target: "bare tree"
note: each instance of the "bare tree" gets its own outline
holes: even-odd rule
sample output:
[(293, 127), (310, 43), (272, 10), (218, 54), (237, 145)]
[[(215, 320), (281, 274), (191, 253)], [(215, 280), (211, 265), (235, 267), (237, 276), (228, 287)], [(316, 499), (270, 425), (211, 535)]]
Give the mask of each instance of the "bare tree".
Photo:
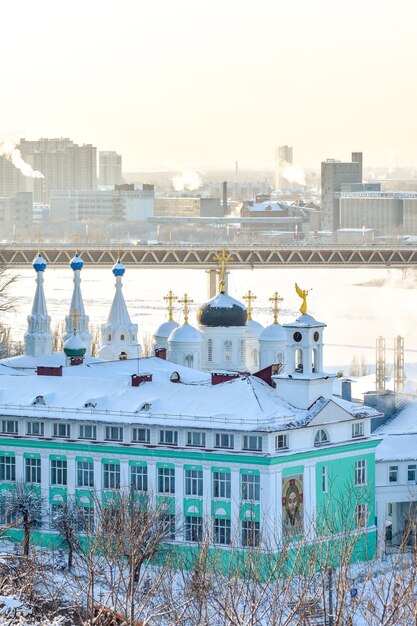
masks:
[(54, 515), (52, 519), (52, 526), (60, 535), (68, 552), (68, 562), (67, 560), (68, 569), (71, 569), (73, 562), (73, 557), (74, 551), (78, 545), (79, 541), (79, 533), (83, 526), (84, 520), (81, 508), (71, 500), (62, 506)]
[(22, 548), (24, 557), (29, 556), (29, 548), (32, 529), (41, 523), (42, 519), (44, 504), (42, 497), (33, 487), (18, 480), (13, 490), (6, 490), (0, 495), (1, 503), (4, 508), (5, 515), (16, 521), (16, 525), (22, 525), (24, 531)]

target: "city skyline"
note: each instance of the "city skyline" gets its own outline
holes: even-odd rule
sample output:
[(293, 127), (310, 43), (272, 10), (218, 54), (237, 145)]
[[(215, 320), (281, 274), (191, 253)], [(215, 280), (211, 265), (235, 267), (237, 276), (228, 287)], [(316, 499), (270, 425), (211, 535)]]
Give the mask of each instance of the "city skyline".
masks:
[(263, 0), (255, 6), (248, 2), (200, 2), (197, 6), (188, 0), (169, 3), (160, 0), (149, 6), (125, 0), (115, 6), (112, 2), (64, 5), (46, 0), (39, 6), (21, 0), (5, 8), (5, 22), (16, 27), (6, 28), (2, 38), (3, 54), (8, 56), (1, 69), (2, 91), (0, 138), (72, 137), (75, 142), (95, 144), (100, 150), (114, 150), (123, 155), (125, 172), (154, 167), (177, 169), (204, 167), (233, 168), (236, 160), (241, 168), (273, 167), (276, 145), (294, 145), (294, 163), (310, 169), (331, 156), (345, 161), (352, 150), (364, 151), (367, 165), (392, 167), (413, 165), (415, 91), (409, 78), (417, 60), (413, 44), (413, 31), (417, 10), (412, 2), (350, 2), (348, 11), (329, 1), (286, 3)]

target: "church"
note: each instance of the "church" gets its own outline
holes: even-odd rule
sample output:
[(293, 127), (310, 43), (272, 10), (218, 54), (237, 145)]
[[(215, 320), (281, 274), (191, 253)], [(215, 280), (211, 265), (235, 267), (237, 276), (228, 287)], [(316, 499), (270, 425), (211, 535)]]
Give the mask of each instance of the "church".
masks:
[[(225, 292), (225, 261), (221, 262), (219, 292), (197, 310), (197, 327), (189, 323), (191, 299), (186, 293), (179, 301), (171, 291), (166, 297), (169, 318), (154, 331), (154, 354), (143, 358), (138, 339), (138, 326), (131, 321), (123, 294), (124, 265), (119, 258), (114, 266), (115, 292), (107, 319), (101, 326), (101, 344), (96, 357), (91, 356), (91, 338), (81, 290), (82, 259), (77, 253), (71, 261), (74, 287), (65, 324), (64, 353), (53, 353), (51, 327), (43, 287), (48, 263), (39, 255), (33, 263), (36, 277), (35, 295), (25, 338), (25, 355), (0, 360), (0, 491), (11, 490), (21, 480), (39, 493), (47, 504), (43, 524), (34, 534), (35, 540), (52, 546), (56, 538), (50, 519), (69, 500), (77, 503), (87, 519), (94, 520), (95, 498), (112, 507), (115, 492), (122, 490), (146, 494), (162, 502), (171, 541), (184, 548), (195, 545), (209, 529), (215, 545), (225, 550), (237, 537), (239, 550), (257, 546), (276, 550), (299, 541), (318, 542), (334, 540), (336, 534), (355, 535), (357, 558), (366, 559), (374, 554), (377, 543), (375, 503), (375, 451), (381, 440), (372, 433), (374, 424), (383, 414), (376, 408), (333, 394), (334, 375), (324, 371), (324, 336), (326, 325), (308, 313), (307, 292), (296, 285), (296, 296), (301, 298), (300, 316), (283, 326), (278, 321), (281, 296), (276, 292), (271, 299), (275, 321), (265, 329), (252, 318), (253, 293), (245, 295), (246, 305)], [(183, 323), (179, 326), (172, 317), (175, 301), (183, 307)], [(18, 538), (20, 530), (9, 531)]]

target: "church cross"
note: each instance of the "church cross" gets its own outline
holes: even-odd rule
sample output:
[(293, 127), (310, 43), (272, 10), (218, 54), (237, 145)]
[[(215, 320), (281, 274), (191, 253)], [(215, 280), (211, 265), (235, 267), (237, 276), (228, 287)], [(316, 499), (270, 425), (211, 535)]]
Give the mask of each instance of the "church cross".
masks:
[(269, 301), (273, 302), (274, 323), (274, 324), (278, 324), (279, 303), (284, 299), (278, 295), (280, 294), (276, 291), (273, 296), (273, 297), (269, 298)]
[(242, 298), (247, 301), (247, 317), (248, 321), (252, 321), (252, 301), (256, 299), (257, 297), (249, 290), (247, 294)]
[(227, 263), (231, 261), (232, 257), (227, 250), (223, 249), (218, 255), (215, 255), (214, 259), (219, 265), (219, 277), (220, 291), (224, 291), (225, 287), (225, 279)]
[(173, 293), (171, 289), (163, 299), (168, 303), (169, 321), (173, 321), (173, 305), (174, 301), (178, 299)]
[(179, 304), (183, 304), (184, 306), (183, 310), (184, 318), (184, 324), (188, 324), (189, 304), (193, 304), (193, 300), (190, 299), (187, 294), (184, 294), (184, 296), (182, 300), (178, 300)]

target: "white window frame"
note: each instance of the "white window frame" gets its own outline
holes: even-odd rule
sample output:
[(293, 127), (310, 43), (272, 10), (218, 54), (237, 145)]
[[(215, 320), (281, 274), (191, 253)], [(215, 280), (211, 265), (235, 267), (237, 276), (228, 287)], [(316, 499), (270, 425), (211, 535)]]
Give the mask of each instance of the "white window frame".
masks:
[(105, 427), (105, 441), (112, 441), (123, 442), (123, 426), (109, 425)]
[[(92, 424), (81, 424), (79, 427), (79, 438), (82, 439), (96, 440), (97, 438), (97, 429), (96, 425)], [(88, 435), (87, 429), (92, 429), (88, 431), (91, 433), (89, 434)]]
[[(399, 475), (399, 466), (397, 465), (389, 465), (388, 468), (388, 483), (391, 484), (396, 484), (398, 483)], [(395, 476), (395, 480), (391, 480), (391, 476)]]
[(367, 484), (367, 466), (366, 459), (361, 459), (356, 461), (355, 462), (355, 486), (363, 486)]
[(41, 480), (42, 476), (41, 471), (41, 459), (37, 458), (27, 457), (25, 459), (25, 480), (26, 484), (41, 484)]
[(71, 426), (69, 423), (61, 422), (54, 422), (53, 427), (53, 437), (56, 438), (70, 438), (71, 436)]
[(76, 469), (77, 475), (77, 488), (94, 488), (94, 462), (88, 461), (77, 461), (77, 465)]
[(171, 468), (159, 467), (157, 472), (158, 490), (158, 494), (172, 495), (175, 494), (175, 468)]
[(176, 430), (169, 429), (159, 430), (159, 444), (161, 445), (174, 446), (178, 446), (178, 431)]
[(195, 469), (185, 469), (185, 496), (203, 497), (203, 471)]
[(59, 459), (50, 459), (50, 484), (56, 486), (67, 486), (67, 460)]
[[(407, 482), (410, 483), (415, 484), (417, 481), (417, 464), (408, 464), (407, 469)], [(410, 478), (410, 471), (413, 472), (414, 476), (413, 478)]]
[(10, 456), (0, 455), (0, 480), (3, 482), (16, 482), (16, 459), (14, 456)]
[[(146, 428), (138, 427), (133, 427), (132, 430), (132, 437), (131, 441), (134, 443), (140, 443), (149, 444), (150, 442), (150, 429)], [(139, 434), (143, 434), (143, 436), (139, 438)]]
[[(260, 522), (252, 520), (242, 520), (241, 525), (241, 543), (243, 547), (255, 547), (259, 546), (260, 540)], [(253, 537), (253, 541), (249, 540)]]
[(19, 432), (19, 427), (18, 422), (17, 420), (9, 419), (3, 419), (2, 422), (2, 428), (1, 432), (2, 434), (11, 435), (17, 435)]
[(213, 523), (213, 542), (217, 545), (230, 545), (231, 541), (231, 522), (229, 519), (219, 518), (214, 518)]
[(352, 423), (352, 438), (356, 438), (363, 437), (364, 435), (364, 422), (362, 421), (358, 421), (360, 422), (356, 422)]
[(121, 478), (120, 465), (119, 463), (103, 463), (103, 488), (111, 490), (112, 489), (120, 489), (120, 482)]
[(229, 433), (223, 433), (219, 432), (221, 433), (215, 433), (215, 448), (230, 449), (234, 449), (234, 435)]
[[(26, 424), (26, 433), (28, 436), (32, 436), (43, 437), (44, 435), (44, 422), (42, 421), (28, 421)], [(40, 432), (35, 432), (37, 430)]]
[(260, 502), (260, 474), (255, 474), (241, 473), (241, 501)]
[(196, 447), (206, 447), (206, 433), (201, 431), (188, 431), (187, 434), (187, 446)]
[(212, 471), (212, 495), (213, 499), (231, 499), (231, 472)]
[(148, 491), (148, 470), (147, 466), (135, 465), (130, 466), (130, 486), (133, 491), (144, 493)]
[[(318, 447), (329, 444), (330, 442), (330, 438), (328, 433), (325, 429), (321, 428), (315, 432), (314, 439), (314, 447)], [(324, 438), (323, 436), (324, 433)]]
[(198, 542), (202, 540), (203, 536), (203, 518), (196, 516), (185, 516), (185, 540), (191, 542)]
[(368, 505), (365, 503), (358, 503), (355, 508), (355, 512), (356, 526), (358, 529), (362, 528), (366, 528), (368, 525)]
[(261, 452), (262, 450), (262, 436), (258, 435), (243, 435), (243, 450)]
[[(275, 449), (276, 451), (281, 450), (285, 450), (289, 449), (289, 437), (287, 433), (283, 434), (279, 434), (275, 436)], [(280, 445), (280, 440), (282, 443), (282, 445)]]

